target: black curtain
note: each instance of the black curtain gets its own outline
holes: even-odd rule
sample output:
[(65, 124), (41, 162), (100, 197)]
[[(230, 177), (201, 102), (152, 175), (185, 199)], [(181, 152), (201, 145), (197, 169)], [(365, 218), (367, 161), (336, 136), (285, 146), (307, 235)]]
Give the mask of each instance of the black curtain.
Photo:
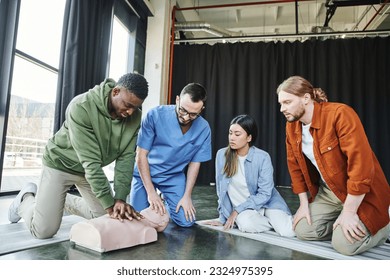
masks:
[[(12, 72), (14, 61), (14, 57), (16, 41), (18, 15), (20, 7), (20, 0), (0, 0), (0, 135), (0, 151), (4, 151), (7, 126), (7, 114), (9, 106), (11, 83), (12, 85)], [(0, 163), (0, 177), (1, 177), (3, 161), (3, 152), (1, 152)]]
[(54, 133), (60, 128), (65, 118), (65, 111), (67, 106), (73, 97), (84, 92), (103, 81), (106, 78), (111, 30), (114, 0), (67, 0), (65, 10), (62, 39), (62, 43), (57, 92), (57, 100), (54, 127)]
[(174, 50), (174, 59), (172, 83), (172, 104), (175, 97), (188, 82), (198, 82), (204, 85), (208, 92), (208, 99), (203, 116), (209, 121), (212, 131), (213, 160), (202, 165), (197, 183), (206, 184), (215, 181), (214, 158), (217, 150), (227, 145), (228, 129), (230, 121), (234, 116), (244, 113), (250, 114), (257, 120), (259, 135), (256, 145), (270, 154), (275, 170), (275, 184), (280, 185), (291, 185), (286, 163), (285, 138), (285, 118), (279, 111), (279, 105), (277, 101), (276, 88), (283, 80), (293, 75), (301, 75), (310, 81), (314, 87), (320, 87), (327, 93), (329, 101), (346, 103), (355, 109), (361, 119), (372, 147), (389, 181), (390, 178), (390, 123), (390, 79), (390, 37), (374, 37), (376, 38), (348, 39), (309, 40), (303, 42), (254, 42), (227, 44), (220, 43), (213, 45), (175, 45)]

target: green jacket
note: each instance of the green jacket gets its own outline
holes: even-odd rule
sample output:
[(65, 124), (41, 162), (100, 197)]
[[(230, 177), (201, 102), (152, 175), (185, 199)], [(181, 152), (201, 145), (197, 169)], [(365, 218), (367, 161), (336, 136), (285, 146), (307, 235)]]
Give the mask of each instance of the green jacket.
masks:
[[(108, 100), (115, 83), (112, 79), (107, 79), (87, 92), (77, 96), (72, 100), (67, 108), (65, 121), (59, 131), (48, 141), (43, 157), (43, 165), (72, 174), (84, 175), (105, 210), (114, 205), (114, 199), (120, 199), (124, 201), (129, 193), (135, 159), (135, 148), (142, 114), (140, 110), (134, 112), (131, 116), (121, 120), (112, 119), (108, 111)], [(110, 184), (102, 168), (115, 160), (114, 191), (114, 198), (112, 194)]]

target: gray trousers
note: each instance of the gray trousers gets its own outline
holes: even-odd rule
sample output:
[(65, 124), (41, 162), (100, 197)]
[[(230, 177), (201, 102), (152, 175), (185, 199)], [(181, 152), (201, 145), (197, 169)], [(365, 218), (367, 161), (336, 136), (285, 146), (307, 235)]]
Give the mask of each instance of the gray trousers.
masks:
[(354, 255), (359, 254), (373, 247), (384, 244), (390, 232), (390, 225), (385, 226), (374, 235), (371, 235), (364, 224), (360, 221), (361, 225), (368, 234), (360, 241), (356, 241), (352, 244), (346, 239), (342, 231), (341, 226), (337, 226), (333, 232), (333, 224), (340, 214), (343, 208), (343, 204), (326, 185), (321, 185), (317, 194), (313, 202), (309, 204), (310, 213), (311, 215), (312, 225), (309, 225), (306, 218), (300, 220), (296, 226), (295, 231), (299, 239), (304, 240), (331, 240), (333, 248), (340, 253), (346, 255)]
[[(23, 218), (32, 235), (37, 238), (42, 239), (54, 237), (60, 227), (64, 210), (69, 214), (74, 214), (89, 219), (104, 215), (106, 212), (92, 191), (90, 186), (85, 177), (68, 173), (44, 166), (43, 167), (39, 184), (36, 196), (26, 196), (20, 205), (18, 211), (19, 216)], [(66, 192), (75, 184), (81, 196), (71, 195)]]

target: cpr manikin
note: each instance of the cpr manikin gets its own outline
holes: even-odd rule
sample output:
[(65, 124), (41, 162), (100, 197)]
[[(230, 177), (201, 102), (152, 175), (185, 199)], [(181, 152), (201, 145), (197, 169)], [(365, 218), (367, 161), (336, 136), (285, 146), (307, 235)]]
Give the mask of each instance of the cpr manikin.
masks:
[(134, 219), (121, 221), (109, 217), (108, 214), (97, 218), (80, 222), (72, 226), (70, 233), (70, 241), (74, 242), (77, 245), (88, 248), (95, 251), (104, 252), (121, 249), (157, 241), (157, 232), (162, 232), (166, 227), (169, 221), (169, 217), (168, 214), (161, 215), (150, 208), (146, 208), (140, 212), (144, 217), (143, 219), (139, 220)]

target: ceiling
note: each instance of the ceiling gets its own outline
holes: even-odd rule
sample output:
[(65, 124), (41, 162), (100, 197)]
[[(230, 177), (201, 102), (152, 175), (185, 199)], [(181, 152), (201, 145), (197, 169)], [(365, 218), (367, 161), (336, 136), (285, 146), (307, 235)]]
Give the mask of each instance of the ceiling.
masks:
[(274, 37), (291, 35), (308, 36), (321, 33), (337, 33), (352, 34), (384, 30), (389, 34), (390, 26), (390, 0), (365, 0), (361, 1), (341, 0), (306, 1), (286, 0), (272, 0), (268, 1), (242, 0), (176, 0), (175, 22), (175, 35), (176, 41), (193, 41), (191, 42), (210, 40), (239, 39)]

